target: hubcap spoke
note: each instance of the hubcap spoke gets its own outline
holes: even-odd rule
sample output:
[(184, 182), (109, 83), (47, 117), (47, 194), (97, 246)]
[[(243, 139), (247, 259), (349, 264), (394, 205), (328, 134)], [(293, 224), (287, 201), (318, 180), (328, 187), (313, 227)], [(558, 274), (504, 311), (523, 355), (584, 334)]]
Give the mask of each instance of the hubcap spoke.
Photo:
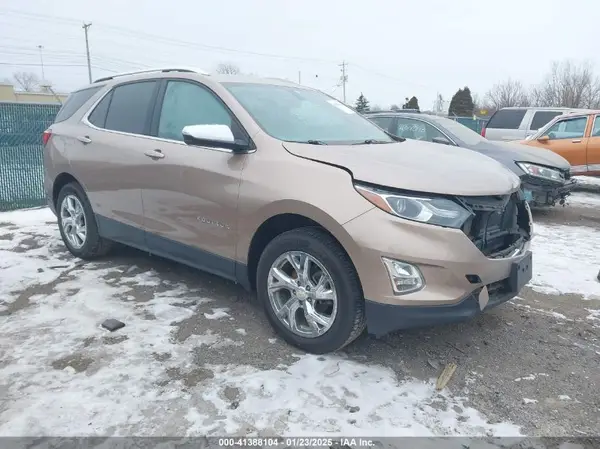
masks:
[(295, 281), (284, 272), (280, 269), (274, 267), (271, 271), (272, 276), (279, 282), (273, 284), (270, 279), (269, 289), (272, 290), (289, 289), (287, 290), (294, 291), (297, 287)]
[(305, 314), (309, 323), (310, 324), (314, 323), (315, 325), (318, 324), (324, 327), (328, 327), (331, 323), (330, 319), (320, 314), (314, 309), (313, 305), (308, 302), (305, 305)]

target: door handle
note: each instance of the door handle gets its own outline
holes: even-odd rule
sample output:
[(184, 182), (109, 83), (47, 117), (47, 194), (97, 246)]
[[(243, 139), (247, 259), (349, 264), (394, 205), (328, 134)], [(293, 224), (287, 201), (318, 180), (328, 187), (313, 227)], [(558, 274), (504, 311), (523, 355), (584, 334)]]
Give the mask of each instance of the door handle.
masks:
[(84, 144), (86, 144), (86, 145), (92, 142), (92, 140), (87, 136), (78, 136), (77, 139)]
[(161, 150), (155, 149), (157, 150), (146, 151), (144, 154), (149, 157), (153, 159), (161, 159), (165, 157)]
[(576, 139), (572, 140), (572, 143), (580, 143), (583, 141), (580, 139)]

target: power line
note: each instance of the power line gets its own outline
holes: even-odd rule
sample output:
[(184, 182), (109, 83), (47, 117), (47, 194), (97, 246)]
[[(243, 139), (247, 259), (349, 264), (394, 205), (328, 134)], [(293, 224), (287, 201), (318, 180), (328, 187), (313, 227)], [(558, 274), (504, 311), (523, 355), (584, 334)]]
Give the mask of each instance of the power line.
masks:
[[(220, 46), (209, 45), (177, 39), (169, 38), (164, 37), (126, 28), (97, 23), (95, 26), (112, 30), (120, 33), (147, 40), (152, 40), (173, 45), (208, 49), (208, 50), (257, 56), (277, 59), (292, 60), (299, 60), (332, 64), (336, 61), (307, 57), (293, 56), (236, 49)], [(77, 20), (69, 18), (38, 14), (8, 9), (1, 9), (0, 13), (16, 15), (44, 21), (46, 20), (61, 21), (68, 23), (79, 23)]]
[[(5, 66), (11, 66), (18, 67), (25, 66), (40, 67), (40, 63), (24, 63), (4, 62), (0, 62), (0, 65)], [(45, 64), (46, 67), (87, 67), (87, 64)], [(120, 73), (118, 71), (95, 65), (91, 67), (113, 73)]]

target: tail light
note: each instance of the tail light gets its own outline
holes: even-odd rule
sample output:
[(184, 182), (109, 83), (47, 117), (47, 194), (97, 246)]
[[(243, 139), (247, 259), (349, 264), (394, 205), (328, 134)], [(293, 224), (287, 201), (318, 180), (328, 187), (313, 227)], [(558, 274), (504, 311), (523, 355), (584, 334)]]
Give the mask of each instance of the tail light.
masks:
[(485, 138), (486, 134), (486, 127), (484, 127), (486, 126), (482, 127), (481, 134), (481, 136)]
[(43, 141), (43, 145), (46, 145), (50, 139), (52, 135), (51, 129), (50, 131), (49, 129), (45, 131), (44, 130), (42, 138)]

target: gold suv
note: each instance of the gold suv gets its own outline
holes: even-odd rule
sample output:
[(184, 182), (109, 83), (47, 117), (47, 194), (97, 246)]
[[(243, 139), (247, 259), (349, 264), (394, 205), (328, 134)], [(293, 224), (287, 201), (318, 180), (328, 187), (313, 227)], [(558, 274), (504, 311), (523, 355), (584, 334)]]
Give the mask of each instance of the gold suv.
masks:
[(458, 320), (476, 315), (514, 297), (531, 278), (531, 215), (519, 189), (519, 178), (495, 160), (472, 151), (394, 137), (348, 107), (324, 93), (286, 81), (214, 75), (190, 69), (168, 68), (110, 76), (72, 93), (43, 138), (45, 145), (45, 188), (67, 249), (76, 256), (88, 259), (106, 254), (115, 241), (222, 276), (256, 292), (272, 325), (286, 341), (315, 354), (337, 350), (353, 341), (366, 328), (378, 337), (394, 330)]

